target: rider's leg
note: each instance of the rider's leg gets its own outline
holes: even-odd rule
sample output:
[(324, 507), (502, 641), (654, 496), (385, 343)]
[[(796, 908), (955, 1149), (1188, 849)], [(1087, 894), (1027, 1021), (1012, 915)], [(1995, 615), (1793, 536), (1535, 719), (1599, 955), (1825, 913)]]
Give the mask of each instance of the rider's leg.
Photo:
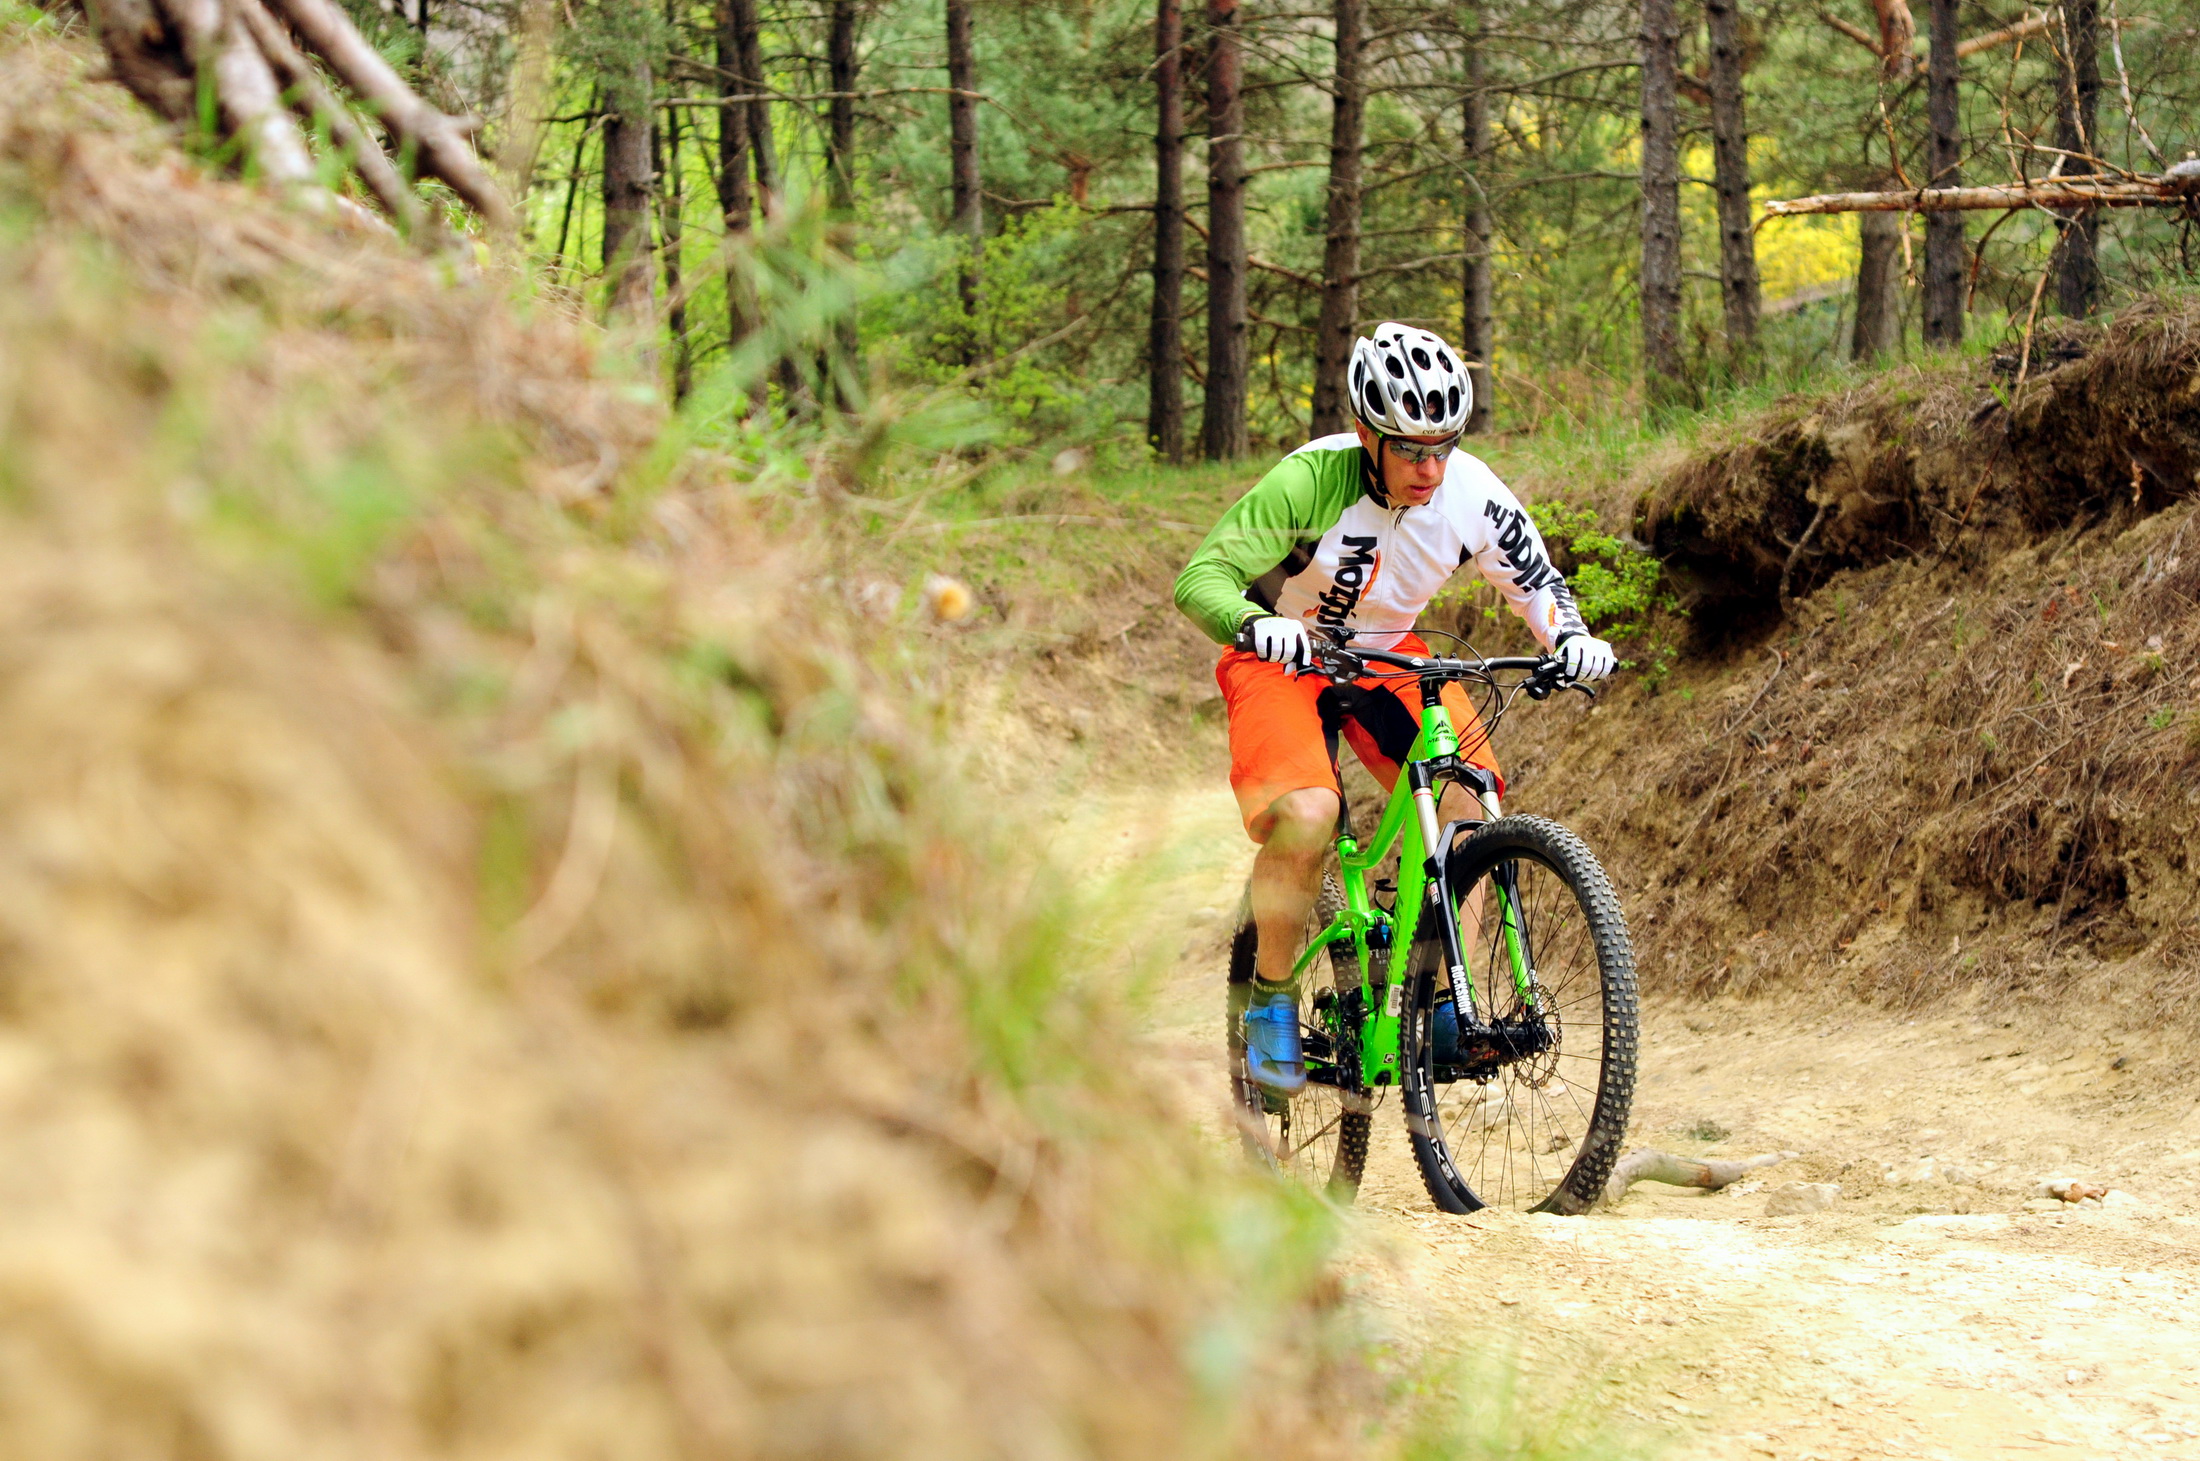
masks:
[(1251, 833), (1262, 844), (1250, 877), (1250, 903), (1257, 930), (1256, 977), (1263, 982), (1281, 985), (1291, 981), (1293, 959), (1319, 890), (1322, 862), (1334, 835), (1339, 806), (1339, 793), (1326, 787), (1304, 787), (1280, 795), (1252, 824)]

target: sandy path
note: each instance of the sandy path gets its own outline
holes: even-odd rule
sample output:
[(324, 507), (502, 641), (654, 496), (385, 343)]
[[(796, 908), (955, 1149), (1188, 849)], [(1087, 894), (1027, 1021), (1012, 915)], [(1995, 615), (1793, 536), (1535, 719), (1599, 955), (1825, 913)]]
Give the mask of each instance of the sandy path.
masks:
[[(2200, 1121), (2172, 1043), (2138, 1030), (2088, 1035), (2038, 1019), (1949, 1015), (1908, 1022), (1857, 1009), (1758, 1004), (1652, 1004), (1645, 1014), (1643, 1074), (1628, 1143), (1708, 1156), (1796, 1150), (1797, 1158), (1723, 1194), (1639, 1186), (1616, 1210), (1580, 1218), (1435, 1212), (1420, 1187), (1392, 1098), (1378, 1114), (1369, 1178), (1353, 1215), (1345, 1275), (1404, 1359), (1491, 1337), (1532, 1375), (1653, 1431), (1683, 1457), (2200, 1456)], [(1143, 879), (1140, 924), (1159, 942), (1153, 1035), (1191, 1111), (1220, 1123), (1220, 955), (1249, 856), (1225, 791), (1200, 787), (1129, 791), (1080, 819), (1092, 849)], [(2038, 1211), (2025, 1206), (2040, 1178), (2069, 1174), (2115, 1186), (2137, 1198), (2136, 1206)], [(1839, 1182), (1844, 1196), (1831, 1212), (1767, 1218), (1765, 1192), (1789, 1180)], [(1913, 1172), (1930, 1157), (1933, 1177), (1892, 1181)]]

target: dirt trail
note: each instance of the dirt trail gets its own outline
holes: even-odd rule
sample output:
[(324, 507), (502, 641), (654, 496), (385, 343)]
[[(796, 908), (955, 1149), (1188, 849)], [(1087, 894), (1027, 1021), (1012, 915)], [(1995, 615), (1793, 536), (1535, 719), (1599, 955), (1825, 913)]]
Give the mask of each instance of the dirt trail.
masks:
[[(1420, 1187), (1393, 1098), (1379, 1111), (1369, 1177), (1353, 1215), (1345, 1275), (1404, 1359), (1485, 1336), (1570, 1394), (1601, 1388), (1605, 1404), (1685, 1457), (2200, 1456), (2200, 1123), (2175, 1041), (2135, 1027), (2088, 1032), (1998, 1012), (1902, 1020), (1856, 1006), (1652, 1003), (1644, 1015), (1644, 1066), (1628, 1144), (1709, 1156), (1794, 1150), (1796, 1158), (1722, 1194), (1638, 1186), (1616, 1210), (1580, 1218), (1436, 1212)], [(1153, 879), (1143, 905), (1169, 971), (1153, 1005), (1154, 1038), (1190, 1112), (1221, 1127), (1220, 960), (1250, 855), (1226, 790), (1196, 784), (1131, 792), (1091, 809), (1094, 844)], [(2045, 1211), (2026, 1206), (2039, 1180), (2074, 1175), (2128, 1192), (2133, 1205)], [(1840, 1183), (1836, 1208), (1807, 1216), (1765, 1217), (1766, 1192), (1795, 1180)]]

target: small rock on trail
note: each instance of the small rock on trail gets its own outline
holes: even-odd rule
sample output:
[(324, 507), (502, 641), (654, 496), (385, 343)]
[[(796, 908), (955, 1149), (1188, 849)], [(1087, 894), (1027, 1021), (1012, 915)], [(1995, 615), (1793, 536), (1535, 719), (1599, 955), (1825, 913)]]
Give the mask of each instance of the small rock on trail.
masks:
[(1767, 1197), (1765, 1212), (1767, 1216), (1799, 1215), (1824, 1211), (1834, 1206), (1840, 1195), (1840, 1186), (1832, 1183), (1789, 1183), (1773, 1190)]

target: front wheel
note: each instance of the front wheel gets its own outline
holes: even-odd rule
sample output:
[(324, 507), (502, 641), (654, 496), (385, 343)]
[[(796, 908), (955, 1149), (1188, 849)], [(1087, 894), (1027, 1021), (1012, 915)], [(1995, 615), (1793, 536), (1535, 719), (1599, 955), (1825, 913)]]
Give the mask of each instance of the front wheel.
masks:
[(1462, 1213), (1495, 1206), (1569, 1214), (1583, 1212), (1599, 1198), (1624, 1138), (1634, 1085), (1638, 1042), (1638, 1005), (1630, 941), (1616, 896), (1596, 859), (1574, 833), (1547, 819), (1514, 815), (1488, 824), (1456, 842), (1446, 863), (1471, 999), (1458, 999), (1436, 930), (1416, 943), (1404, 1042), (1404, 1105), (1414, 1153), (1431, 1197), (1443, 1210)]

